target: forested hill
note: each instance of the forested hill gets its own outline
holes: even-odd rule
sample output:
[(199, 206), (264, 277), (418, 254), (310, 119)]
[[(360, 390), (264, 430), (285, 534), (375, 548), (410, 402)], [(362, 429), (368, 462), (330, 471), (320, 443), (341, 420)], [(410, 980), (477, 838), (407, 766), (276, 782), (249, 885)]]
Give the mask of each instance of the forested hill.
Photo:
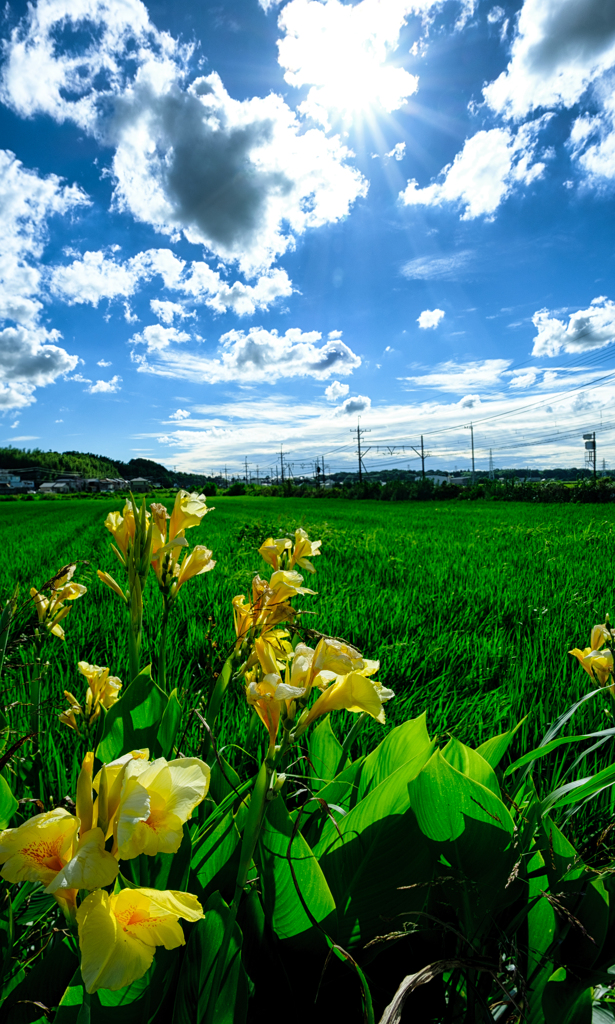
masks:
[(130, 479), (140, 476), (144, 477), (161, 486), (170, 486), (174, 484), (185, 487), (198, 487), (210, 482), (212, 478), (204, 475), (171, 471), (156, 462), (142, 458), (132, 459), (128, 462), (116, 461), (96, 454), (71, 451), (61, 453), (37, 449), (21, 449), (14, 447), (0, 448), (0, 469), (10, 470), (18, 474), (20, 470), (36, 467), (42, 467), (52, 471), (77, 473), (87, 477), (119, 477)]

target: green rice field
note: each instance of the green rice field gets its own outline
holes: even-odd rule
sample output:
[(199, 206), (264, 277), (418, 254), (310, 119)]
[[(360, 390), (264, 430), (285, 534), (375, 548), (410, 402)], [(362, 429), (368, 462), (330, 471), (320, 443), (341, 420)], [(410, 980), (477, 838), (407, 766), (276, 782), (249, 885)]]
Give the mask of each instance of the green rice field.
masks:
[[(198, 703), (234, 641), (230, 599), (249, 590), (253, 573), (269, 571), (256, 550), (263, 539), (304, 526), (312, 539), (322, 538), (322, 557), (314, 561), (318, 572), (304, 582), (319, 593), (301, 598), (309, 627), (349, 640), (368, 657), (381, 659), (380, 680), (397, 694), (387, 708), (387, 726), (370, 721), (358, 741), (358, 749), (368, 749), (385, 729), (427, 709), (430, 733), (450, 733), (475, 745), (528, 716), (518, 735), (518, 750), (528, 750), (539, 742), (550, 722), (591, 688), (591, 681), (566, 651), (588, 645), (591, 627), (615, 609), (612, 565), (615, 510), (583, 505), (534, 505), (482, 503), (411, 504), (264, 498), (211, 498), (216, 507), (189, 536), (189, 542), (208, 545), (218, 563), (212, 572), (192, 580), (183, 588), (171, 623), (167, 673), (170, 681), (184, 692), (186, 709)], [(6, 598), (18, 583), (23, 600), (31, 585), (40, 586), (63, 564), (81, 559), (76, 578), (88, 586), (88, 594), (75, 603), (66, 622), (66, 642), (49, 637), (44, 654), (52, 661), (44, 703), (48, 726), (41, 740), (51, 799), (73, 791), (77, 762), (72, 734), (56, 720), (65, 705), (64, 689), (80, 694), (86, 683), (76, 670), (78, 660), (107, 666), (127, 684), (128, 660), (123, 605), (96, 577), (96, 568), (106, 569), (125, 584), (103, 523), (108, 512), (123, 507), (118, 497), (108, 499), (1, 504), (0, 513), (4, 555), (0, 568), (0, 585)], [(231, 763), (246, 734), (250, 716), (240, 687), (226, 695), (222, 735)], [(16, 652), (5, 672), (3, 687), (11, 726), (18, 735), (23, 670)], [(586, 702), (576, 716), (573, 732), (578, 733), (610, 725), (610, 704), (602, 697)], [(151, 658), (162, 604), (151, 574), (146, 603), (146, 655)], [(610, 742), (586, 760), (588, 771), (611, 761)], [(347, 712), (336, 717), (335, 728), (345, 730), (352, 717)], [(198, 735), (189, 730), (185, 745), (198, 744)]]

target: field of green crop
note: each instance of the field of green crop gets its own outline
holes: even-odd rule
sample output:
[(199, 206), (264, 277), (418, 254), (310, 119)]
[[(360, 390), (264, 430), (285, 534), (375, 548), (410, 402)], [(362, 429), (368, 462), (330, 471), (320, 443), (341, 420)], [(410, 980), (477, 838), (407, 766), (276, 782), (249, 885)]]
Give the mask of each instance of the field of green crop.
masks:
[[(319, 594), (302, 598), (310, 627), (351, 641), (368, 657), (381, 659), (380, 680), (395, 691), (396, 699), (387, 705), (387, 728), (427, 709), (430, 733), (451, 732), (474, 745), (528, 716), (518, 741), (524, 751), (538, 743), (550, 722), (591, 688), (591, 681), (566, 651), (589, 644), (590, 628), (615, 609), (613, 572), (610, 557), (613, 546), (615, 511), (597, 507), (479, 503), (413, 504), (287, 499), (221, 498), (199, 528), (190, 531), (190, 543), (207, 544), (218, 561), (214, 571), (189, 582), (182, 590), (170, 628), (168, 679), (183, 689), (192, 707), (233, 643), (231, 598), (248, 591), (253, 574), (266, 568), (256, 550), (263, 539), (303, 526), (312, 539), (322, 538), (322, 557), (316, 560), (317, 575), (306, 580)], [(65, 643), (50, 637), (45, 650), (52, 663), (45, 706), (48, 727), (41, 741), (54, 799), (72, 791), (77, 763), (72, 736), (57, 721), (65, 688), (79, 695), (86, 684), (75, 668), (79, 659), (107, 666), (127, 683), (127, 652), (123, 605), (96, 577), (95, 570), (102, 567), (124, 582), (103, 524), (106, 514), (123, 503), (101, 500), (0, 505), (0, 528), (5, 556), (0, 566), (0, 589), (6, 598), (18, 583), (22, 600), (31, 585), (41, 586), (63, 563), (82, 559), (76, 578), (88, 586), (88, 595), (75, 603), (67, 622)], [(224, 711), (223, 741), (241, 746), (250, 718), (240, 688), (229, 694)], [(611, 712), (606, 699), (587, 701), (574, 720), (576, 733), (607, 726)], [(9, 714), (12, 727), (19, 731), (20, 669), (16, 653), (4, 677), (5, 705), (16, 704)], [(162, 604), (151, 576), (146, 613), (146, 647), (156, 634)], [(358, 742), (367, 748), (384, 727), (370, 720)], [(588, 770), (610, 761), (610, 743), (598, 750)], [(335, 728), (345, 729), (352, 715), (337, 715)]]

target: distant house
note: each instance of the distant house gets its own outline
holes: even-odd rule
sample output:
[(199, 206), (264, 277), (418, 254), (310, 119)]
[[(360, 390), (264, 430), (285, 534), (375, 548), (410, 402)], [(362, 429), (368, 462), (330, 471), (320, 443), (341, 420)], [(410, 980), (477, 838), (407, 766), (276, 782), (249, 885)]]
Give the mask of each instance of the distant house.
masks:
[(140, 492), (149, 490), (151, 486), (151, 482), (147, 479), (143, 477), (136, 477), (129, 481), (131, 490)]
[(65, 481), (60, 480), (53, 482), (44, 482), (39, 489), (39, 493), (43, 494), (48, 493), (70, 493), (71, 489), (70, 485)]

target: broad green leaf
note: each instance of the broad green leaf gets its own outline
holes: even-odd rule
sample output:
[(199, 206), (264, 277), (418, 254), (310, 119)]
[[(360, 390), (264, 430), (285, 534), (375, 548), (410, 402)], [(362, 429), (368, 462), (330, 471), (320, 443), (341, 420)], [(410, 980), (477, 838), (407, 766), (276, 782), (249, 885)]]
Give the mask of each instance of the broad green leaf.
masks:
[(103, 736), (97, 748), (97, 757), (104, 762), (108, 762), (133, 749), (149, 748), (151, 756), (159, 756), (160, 748), (157, 738), (161, 720), (168, 702), (167, 697), (153, 679), (151, 673), (151, 666), (147, 666), (131, 683), (119, 700), (110, 708), (105, 717)]
[(4, 777), (0, 773), (0, 829), (6, 829), (10, 821), (19, 805)]
[(41, 1001), (50, 1006), (57, 1006), (66, 988), (78, 967), (78, 961), (67, 940), (56, 932), (46, 948), (44, 955), (38, 958), (21, 983), (15, 987), (2, 1007), (2, 1013), (5, 1024), (16, 1024), (36, 1019), (36, 1007), (32, 1004)]
[(500, 788), (494, 770), (477, 751), (463, 744), (453, 737), (442, 750), (442, 756), (459, 772), (491, 790), (496, 796), (500, 797)]
[(425, 753), (433, 748), (426, 726), (426, 712), (416, 719), (412, 719), (393, 729), (377, 747), (364, 760), (359, 781), (358, 799), (361, 799), (376, 787), (402, 765)]
[(489, 788), (461, 773), (447, 761), (439, 749), (432, 756), (420, 773), (409, 784), (410, 801), (422, 831), (428, 838), (438, 841), (452, 841), (462, 834), (465, 828), (465, 818), (486, 822), (512, 834), (514, 825), (506, 806)]
[(164, 710), (157, 737), (162, 756), (168, 759), (172, 759), (173, 749), (182, 718), (182, 708), (178, 698), (178, 691), (175, 687), (168, 698), (168, 702)]
[(7, 719), (3, 712), (0, 709), (0, 754), (3, 752), (7, 744), (9, 733), (9, 724)]
[[(429, 892), (428, 885), (433, 869), (432, 852), (420, 833), (415, 817), (409, 806), (408, 782), (421, 770), (431, 747), (397, 769), (374, 789), (344, 817), (337, 817), (337, 826), (327, 821), (320, 840), (314, 849), (334, 897), (337, 907), (339, 941), (350, 946), (365, 942), (391, 929), (385, 919), (422, 908)], [(400, 886), (412, 887), (401, 891)]]
[(215, 889), (223, 890), (228, 887), (232, 893), (239, 861), (239, 846), (241, 839), (241, 832), (247, 812), (246, 804), (241, 804), (237, 816), (230, 810), (215, 828), (194, 843), (192, 852), (191, 869), (206, 897)]
[(580, 979), (574, 970), (568, 970), (564, 967), (560, 967), (551, 976), (546, 983), (542, 996), (542, 1008), (545, 1024), (592, 1024), (592, 986), (584, 979)]
[[(335, 903), (321, 869), (312, 851), (298, 829), (293, 836), (294, 824), (285, 806), (283, 799), (279, 797), (269, 803), (261, 831), (256, 857), (259, 862), (265, 915), (275, 934), (281, 939), (293, 939), (295, 944), (322, 944), (321, 934), (314, 934), (314, 927), (304, 907), (304, 903), (308, 908), (311, 916), (318, 924), (335, 915)], [(329, 926), (335, 928), (334, 919)]]
[(217, 803), (220, 804), (225, 799), (235, 793), (235, 791), (240, 792), (241, 782), (239, 775), (220, 753), (211, 764), (211, 775), (209, 791), (208, 795)]
[(310, 733), (308, 741), (308, 748), (312, 769), (311, 773), (316, 789), (320, 788), (335, 777), (342, 753), (342, 746), (334, 734), (330, 722), (330, 716), (326, 715), (322, 722)]
[[(158, 1018), (164, 1024), (170, 1019), (171, 1007), (168, 1003), (169, 989), (174, 994), (173, 984), (176, 977), (179, 963), (179, 951), (157, 948), (152, 965), (145, 975), (128, 986), (116, 991), (102, 989), (90, 996), (90, 1024), (149, 1024)], [(77, 969), (61, 1000), (53, 1024), (78, 1024), (80, 1013), (84, 1007), (84, 991), (80, 970)]]
[(147, 856), (143, 855), (122, 863), (122, 872), (128, 880), (139, 886), (163, 890), (167, 889), (185, 891), (187, 887), (189, 877), (192, 846), (188, 824), (184, 824), (181, 844), (176, 854), (164, 853), (159, 853), (154, 856)]
[[(208, 1011), (217, 958), (229, 917), (229, 908), (217, 891), (209, 899), (204, 909), (205, 915), (191, 930), (178, 981), (172, 1020), (172, 1024), (202, 1024)], [(242, 1024), (247, 1018), (249, 982), (241, 961), (242, 933), (236, 922), (233, 927), (219, 994), (210, 1018), (217, 1024)]]
[[(529, 889), (528, 896), (530, 900), (537, 898), (528, 915), (527, 999), (529, 1012), (528, 1016), (533, 1024), (546, 1024), (542, 1002), (543, 991), (553, 972), (553, 952), (556, 945), (557, 933), (557, 919), (554, 910), (542, 893), (545, 888), (546, 876), (546, 868), (545, 861), (541, 853), (537, 851), (530, 859), (527, 867), (528, 873), (536, 877), (529, 877)], [(545, 868), (545, 875), (537, 874), (540, 868)]]
[(479, 746), (476, 750), (492, 768), (496, 768), (507, 751), (516, 733), (521, 727), (526, 720), (527, 715), (511, 730), (490, 738)]

